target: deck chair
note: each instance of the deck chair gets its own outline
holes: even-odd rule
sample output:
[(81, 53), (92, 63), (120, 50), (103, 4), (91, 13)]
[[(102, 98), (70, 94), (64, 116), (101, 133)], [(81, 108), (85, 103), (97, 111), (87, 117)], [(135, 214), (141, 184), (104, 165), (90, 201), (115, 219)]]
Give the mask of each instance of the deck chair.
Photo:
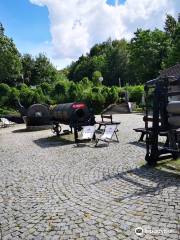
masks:
[(86, 140), (92, 140), (94, 138), (95, 134), (95, 130), (96, 130), (95, 126), (84, 126), (83, 125), (82, 136), (79, 140), (78, 138), (78, 143), (82, 142)]
[(3, 127), (8, 127), (13, 125), (16, 123), (9, 121), (9, 120), (5, 118), (1, 118), (2, 126)]
[(8, 126), (5, 118), (0, 118), (1, 122), (1, 127), (3, 127), (3, 128)]
[(96, 128), (95, 130), (95, 126), (84, 126), (83, 129), (82, 134), (82, 138), (80, 139), (84, 140), (88, 139), (86, 140), (91, 139), (92, 140), (94, 136)]
[[(97, 146), (99, 142), (100, 141), (107, 142), (109, 144), (110, 141), (114, 141), (119, 142), (118, 135), (117, 137), (117, 132), (118, 124), (113, 124), (111, 125), (106, 125), (105, 128), (104, 132), (101, 136), (101, 137), (96, 139), (96, 145), (94, 146)], [(113, 137), (115, 134), (116, 140), (113, 139)]]

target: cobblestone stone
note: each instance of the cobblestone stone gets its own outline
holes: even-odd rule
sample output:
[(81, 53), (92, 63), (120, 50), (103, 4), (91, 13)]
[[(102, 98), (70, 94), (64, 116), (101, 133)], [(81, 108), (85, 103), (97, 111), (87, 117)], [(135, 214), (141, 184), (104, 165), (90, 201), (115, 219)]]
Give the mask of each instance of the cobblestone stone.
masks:
[[(77, 147), (72, 143), (67, 144), (48, 140), (51, 135), (51, 131), (28, 132), (22, 131), (24, 124), (6, 129), (0, 129), (0, 224), (0, 240), (2, 232), (2, 240), (27, 239), (31, 240), (82, 239), (88, 240), (123, 239), (129, 240), (144, 239), (178, 240), (180, 227), (180, 182), (177, 176), (164, 171), (143, 166), (145, 150), (143, 144), (137, 145), (138, 136), (132, 129), (143, 125), (142, 116), (137, 114), (125, 115), (115, 115), (116, 120), (122, 122), (118, 133), (120, 142), (111, 144), (107, 147), (101, 147), (95, 148), (89, 144), (84, 147)], [(135, 228), (142, 228), (142, 236), (138, 236), (135, 232)], [(162, 230), (157, 233), (157, 229)]]

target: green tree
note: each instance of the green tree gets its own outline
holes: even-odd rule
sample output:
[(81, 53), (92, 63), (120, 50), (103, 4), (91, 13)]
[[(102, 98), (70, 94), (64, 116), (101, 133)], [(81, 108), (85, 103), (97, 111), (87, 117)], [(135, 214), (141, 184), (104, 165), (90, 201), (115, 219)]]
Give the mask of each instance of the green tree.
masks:
[(162, 66), (163, 61), (167, 58), (167, 51), (169, 43), (169, 39), (165, 33), (157, 29), (153, 31), (147, 30), (138, 29), (136, 33), (135, 32), (135, 36), (131, 41), (129, 46), (130, 50), (130, 60), (129, 69), (131, 69), (130, 82), (131, 84), (135, 84), (144, 83), (149, 80), (158, 76), (160, 70)]
[(33, 84), (32, 83), (32, 76), (35, 66), (35, 61), (33, 57), (29, 54), (24, 54), (22, 57), (21, 62), (22, 60), (23, 74), (23, 82), (29, 85)]
[(77, 61), (72, 63), (69, 68), (69, 73), (68, 77), (75, 82), (81, 81), (84, 77), (88, 77), (90, 79), (94, 80), (94, 75), (93, 77), (94, 72), (100, 72), (104, 78), (104, 83), (111, 86), (119, 84), (119, 77), (125, 82), (126, 73), (127, 69), (128, 57), (128, 46), (126, 40), (118, 40), (112, 41), (110, 39), (101, 44), (97, 44), (91, 48), (90, 53), (85, 56), (81, 56)]
[(12, 39), (8, 38), (5, 34), (4, 36), (4, 29), (1, 23), (0, 25), (0, 83), (4, 82), (5, 83), (12, 85), (15, 85), (17, 81), (21, 80), (21, 76), (22, 66), (21, 61), (20, 54), (17, 49)]
[(176, 30), (177, 25), (177, 21), (176, 20), (173, 16), (169, 15), (167, 15), (166, 18), (165, 25), (164, 29), (167, 34), (171, 37), (173, 38)]
[(168, 49), (168, 55), (167, 59), (164, 60), (164, 66), (167, 67), (174, 65), (180, 62), (180, 16), (177, 21), (172, 16), (168, 15), (166, 20), (165, 29), (168, 36), (169, 36), (170, 42)]
[(82, 80), (84, 77), (88, 77), (90, 79), (92, 78), (92, 74), (94, 70), (92, 63), (92, 59), (90, 57), (86, 56), (81, 56), (76, 63), (72, 63), (72, 65), (70, 67), (68, 78), (71, 80), (75, 81), (73, 82), (78, 82)]
[(128, 46), (126, 41), (124, 40), (120, 40), (122, 41), (113, 41), (111, 51), (108, 52), (106, 58), (106, 64), (104, 76), (105, 84), (109, 86), (118, 85), (119, 85), (119, 79), (121, 79), (121, 84), (124, 85), (126, 81), (127, 76), (127, 70), (129, 54), (128, 53)]
[(56, 80), (57, 72), (56, 68), (52, 65), (50, 61), (45, 55), (41, 53), (35, 58), (35, 62), (34, 67), (32, 73), (32, 77), (31, 84), (34, 85), (38, 85), (44, 82), (52, 83), (53, 82)]
[(66, 94), (68, 89), (68, 87), (66, 83), (67, 82), (62, 81), (58, 81), (60, 82), (57, 82), (54, 88), (53, 95), (54, 95), (54, 99), (55, 99), (57, 103), (61, 103), (65, 102), (66, 98)]
[(4, 30), (5, 30), (1, 22), (0, 25), (0, 36), (4, 36)]
[(168, 67), (169, 66), (176, 65), (174, 64), (180, 63), (180, 23), (178, 23), (177, 27), (176, 27), (174, 40), (172, 48), (170, 49), (168, 57), (166, 66)]
[(90, 50), (89, 56), (91, 57), (96, 56), (101, 56), (105, 55), (104, 56), (106, 55), (108, 51), (110, 51), (112, 47), (112, 43), (113, 44), (111, 39), (109, 38), (108, 40), (104, 42), (99, 44), (95, 44)]

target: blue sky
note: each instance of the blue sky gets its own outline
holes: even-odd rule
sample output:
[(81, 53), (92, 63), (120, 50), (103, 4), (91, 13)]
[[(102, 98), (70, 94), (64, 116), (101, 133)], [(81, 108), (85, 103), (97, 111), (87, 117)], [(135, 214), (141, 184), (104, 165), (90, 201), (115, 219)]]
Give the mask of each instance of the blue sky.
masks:
[(50, 25), (48, 15), (48, 9), (45, 7), (40, 7), (36, 5), (31, 4), (28, 0), (0, 0), (0, 22), (2, 22), (5, 28), (7, 35), (13, 38), (14, 41), (17, 45), (20, 50), (24, 52), (29, 51), (31, 47), (39, 44), (46, 41), (50, 41), (51, 37), (49, 30)]
[[(115, 4), (115, 0), (107, 0), (107, 3), (111, 5), (114, 5)], [(119, 3), (124, 3), (126, 1), (124, 0), (119, 0)]]

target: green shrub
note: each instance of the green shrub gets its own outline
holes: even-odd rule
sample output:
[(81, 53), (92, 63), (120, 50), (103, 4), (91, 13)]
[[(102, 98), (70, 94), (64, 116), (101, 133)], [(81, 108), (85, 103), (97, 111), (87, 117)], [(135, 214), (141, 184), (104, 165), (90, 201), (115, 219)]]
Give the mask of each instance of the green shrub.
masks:
[(20, 93), (20, 92), (17, 88), (13, 87), (12, 86), (9, 96), (8, 105), (12, 107), (16, 107), (17, 105), (16, 104), (19, 99)]
[(110, 87), (112, 88), (108, 88), (106, 99), (106, 104), (107, 106), (111, 104), (116, 103), (118, 101), (119, 97), (116, 87)]
[(100, 93), (94, 92), (93, 93), (91, 88), (88, 88), (90, 89), (86, 89), (83, 93), (82, 96), (81, 101), (85, 102), (89, 107), (89, 108), (93, 109), (93, 110), (96, 114), (100, 113), (103, 109), (104, 107), (105, 99), (103, 95), (99, 92)]
[(1, 83), (0, 86), (0, 106), (3, 106), (8, 104), (9, 99), (11, 91), (11, 89), (7, 84)]
[(79, 83), (83, 88), (88, 88), (93, 87), (93, 82), (89, 80), (89, 78), (88, 77), (84, 77)]
[(92, 97), (91, 102), (92, 105), (91, 105), (94, 110), (95, 113), (97, 114), (101, 112), (104, 108), (105, 100), (104, 96), (100, 93), (92, 93)]
[(88, 89), (86, 89), (86, 90), (82, 92), (81, 99), (81, 101), (85, 102), (88, 106), (92, 107), (92, 92), (90, 88)]
[(97, 94), (100, 92), (100, 88), (96, 86), (97, 87), (93, 87), (92, 89), (92, 93), (96, 93)]
[(19, 86), (10, 88), (7, 84), (0, 84), (0, 106), (16, 107), (17, 100), (20, 100), (21, 104), (27, 108), (31, 105), (37, 103), (45, 103), (50, 105), (62, 103), (83, 101), (91, 107), (97, 113), (101, 112), (104, 108), (111, 104), (116, 103), (120, 103), (125, 92), (128, 91), (129, 95), (130, 101), (135, 102), (139, 106), (140, 106), (144, 89), (143, 85), (133, 86), (129, 86), (121, 88), (115, 86), (109, 87), (102, 85), (94, 85), (88, 78), (84, 78), (83, 80), (78, 83), (66, 80), (67, 79), (59, 81), (52, 85), (45, 82), (35, 88), (28, 87), (25, 83)]
[(31, 105), (37, 103), (41, 102), (40, 101), (40, 97), (39, 94), (37, 90), (33, 90), (33, 89), (26, 87), (28, 86), (23, 86), (20, 91), (20, 96), (19, 96), (21, 104), (25, 107), (27, 108)]
[(129, 86), (128, 85), (127, 90), (129, 94), (129, 100), (132, 102), (136, 102), (137, 105), (140, 105), (142, 100), (142, 98), (144, 91), (144, 86), (142, 85), (138, 85), (136, 86)]
[(59, 94), (65, 95), (66, 93), (66, 89), (67, 91), (66, 87), (67, 88), (64, 82), (59, 82), (55, 85), (54, 92), (55, 90), (55, 94), (61, 95)]
[(92, 80), (93, 84), (96, 85), (101, 85), (101, 83), (99, 79), (103, 76), (102, 75), (100, 71), (95, 71), (94, 73), (93, 71)]
[(56, 103), (62, 103), (66, 101), (66, 96), (68, 89), (69, 86), (68, 86), (66, 81), (60, 81), (56, 83), (53, 90), (52, 91), (52, 96), (51, 94), (52, 99), (54, 99)]
[(0, 107), (0, 117), (3, 117), (5, 115), (20, 115), (18, 114), (20, 113), (15, 110), (9, 107)]
[(81, 94), (79, 90), (78, 85), (73, 82), (71, 82), (67, 92), (67, 102), (74, 102), (74, 101), (76, 102), (80, 100), (81, 98)]
[(52, 90), (52, 85), (48, 83), (45, 82), (40, 85), (40, 86), (44, 95), (50, 95)]

